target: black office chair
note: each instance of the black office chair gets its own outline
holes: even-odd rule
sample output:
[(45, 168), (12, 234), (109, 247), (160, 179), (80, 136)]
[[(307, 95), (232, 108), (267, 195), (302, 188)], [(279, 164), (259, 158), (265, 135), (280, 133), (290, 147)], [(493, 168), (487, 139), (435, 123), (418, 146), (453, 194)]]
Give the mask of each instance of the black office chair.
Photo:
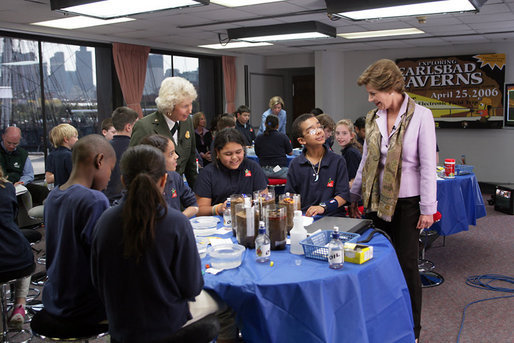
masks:
[[(217, 336), (219, 332), (220, 326), (218, 319), (213, 313), (187, 326), (180, 329), (173, 335), (167, 339), (150, 343), (193, 343), (191, 342), (200, 343), (208, 343), (213, 341)], [(111, 337), (111, 343), (120, 343), (120, 342)]]
[[(425, 258), (425, 252), (431, 245), (439, 236), (439, 233), (434, 230), (426, 229), (420, 233), (420, 238), (419, 238), (421, 249), (420, 253), (420, 257), (418, 260), (418, 268), (421, 280), (422, 286), (424, 288), (434, 287), (439, 285), (444, 282), (444, 277), (440, 274), (434, 271), (436, 265), (431, 261)], [(441, 213), (439, 211), (434, 214), (434, 223), (440, 221), (442, 217)]]
[(36, 312), (30, 324), (33, 335), (41, 339), (46, 342), (85, 342), (102, 337), (108, 334), (108, 324), (99, 324), (89, 325), (81, 320), (73, 320), (65, 318), (60, 318), (52, 315), (43, 308), (40, 312)]

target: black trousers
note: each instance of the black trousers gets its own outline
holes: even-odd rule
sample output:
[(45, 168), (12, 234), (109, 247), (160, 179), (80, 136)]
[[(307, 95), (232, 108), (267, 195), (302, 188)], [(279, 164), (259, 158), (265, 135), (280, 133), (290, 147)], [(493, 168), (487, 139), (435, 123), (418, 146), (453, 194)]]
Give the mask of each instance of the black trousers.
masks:
[(422, 295), (421, 281), (418, 268), (419, 246), (419, 240), (420, 230), (416, 228), (420, 213), (419, 202), (421, 197), (415, 196), (416, 197), (399, 198), (391, 222), (387, 222), (377, 217), (377, 212), (370, 213), (370, 217), (373, 221), (375, 226), (385, 231), (391, 238), (401, 267), (409, 290), (413, 314), (415, 338), (419, 338), (421, 327), (420, 321), (421, 317)]

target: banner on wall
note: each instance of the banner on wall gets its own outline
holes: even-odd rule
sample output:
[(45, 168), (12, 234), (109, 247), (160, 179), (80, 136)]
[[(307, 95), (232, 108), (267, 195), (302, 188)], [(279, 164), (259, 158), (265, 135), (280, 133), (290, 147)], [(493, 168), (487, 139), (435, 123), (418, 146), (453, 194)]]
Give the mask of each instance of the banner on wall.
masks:
[(396, 62), (403, 74), (407, 93), (419, 104), (432, 110), (437, 127), (459, 128), (501, 128), (504, 120), (503, 97), (503, 88), (505, 77), (505, 54), (479, 54), (475, 55), (398, 59)]

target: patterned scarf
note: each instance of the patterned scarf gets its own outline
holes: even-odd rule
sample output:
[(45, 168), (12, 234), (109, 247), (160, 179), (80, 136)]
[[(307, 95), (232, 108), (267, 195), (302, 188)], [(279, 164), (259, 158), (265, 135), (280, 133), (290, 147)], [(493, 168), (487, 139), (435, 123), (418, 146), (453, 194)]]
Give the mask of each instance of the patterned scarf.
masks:
[(376, 122), (378, 109), (372, 110), (367, 114), (366, 123), (367, 158), (362, 173), (362, 196), (364, 207), (372, 212), (376, 211), (378, 216), (384, 220), (390, 222), (394, 213), (396, 204), (398, 199), (401, 177), (401, 170), (403, 138), (414, 112), (415, 102), (409, 97), (406, 113), (402, 116), (399, 127), (392, 135), (389, 141), (389, 145), (386, 160), (381, 188), (379, 190), (379, 174), (377, 171), (381, 156), (380, 149), (382, 136)]

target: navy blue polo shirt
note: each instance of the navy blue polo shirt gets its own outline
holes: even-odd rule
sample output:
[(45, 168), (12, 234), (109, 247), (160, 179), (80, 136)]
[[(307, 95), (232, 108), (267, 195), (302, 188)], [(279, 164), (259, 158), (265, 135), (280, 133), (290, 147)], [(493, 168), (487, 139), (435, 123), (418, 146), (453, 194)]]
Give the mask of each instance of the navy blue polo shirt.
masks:
[(343, 149), (342, 148), (341, 153), (345, 160), (348, 172), (348, 176), (349, 180), (350, 180), (354, 179), (362, 158), (362, 155), (360, 151), (353, 145), (348, 145)]
[(289, 138), (285, 134), (281, 133), (276, 130), (271, 130), (268, 135), (264, 134), (259, 134), (255, 140), (255, 152), (259, 159), (259, 164), (262, 166), (269, 166), (273, 167), (277, 165), (283, 167), (288, 166), (286, 154), (292, 153), (292, 147)]
[(169, 207), (173, 208), (180, 211), (188, 207), (193, 206), (198, 206), (195, 195), (191, 189), (186, 185), (184, 184), (182, 176), (176, 172), (172, 171), (167, 173), (168, 175), (164, 190), (164, 196), (165, 200)]
[(131, 137), (123, 135), (114, 135), (111, 144), (115, 152), (116, 156), (116, 161), (114, 169), (112, 171), (110, 179), (106, 189), (105, 188), (104, 193), (108, 198), (110, 203), (113, 204), (115, 200), (122, 198), (123, 185), (121, 181), (121, 175), (120, 164), (121, 158), (124, 152), (128, 149)]
[[(306, 211), (311, 206), (318, 205), (322, 202), (327, 202), (336, 196), (340, 196), (348, 202), (350, 198), (349, 193), (349, 184), (346, 163), (343, 157), (332, 152), (329, 148), (325, 146), (326, 151), (321, 163), (318, 180), (315, 182), (315, 173), (311, 164), (305, 156), (305, 148), (301, 154), (290, 162), (285, 192), (290, 192), (302, 195), (301, 198), (302, 211)], [(332, 216), (342, 216), (346, 214), (342, 206), (336, 210), (326, 214)], [(318, 170), (316, 164), (315, 169)]]
[(250, 124), (246, 122), (246, 125), (241, 124), (236, 118), (236, 127), (235, 127), (243, 136), (245, 140), (245, 145), (248, 146), (252, 145), (252, 143), (255, 139), (255, 134), (254, 130)]
[(233, 194), (251, 194), (255, 191), (267, 188), (267, 178), (259, 165), (254, 161), (250, 160), (245, 157), (239, 168), (235, 170), (231, 170), (220, 164), (219, 169), (216, 163), (211, 163), (202, 169), (195, 184), (195, 192), (199, 197), (211, 198), (211, 204), (217, 204), (223, 202)]
[(54, 174), (54, 186), (56, 187), (63, 184), (67, 182), (71, 173), (72, 167), (72, 154), (71, 150), (64, 146), (60, 146), (55, 150), (48, 155), (47, 160), (46, 171)]

